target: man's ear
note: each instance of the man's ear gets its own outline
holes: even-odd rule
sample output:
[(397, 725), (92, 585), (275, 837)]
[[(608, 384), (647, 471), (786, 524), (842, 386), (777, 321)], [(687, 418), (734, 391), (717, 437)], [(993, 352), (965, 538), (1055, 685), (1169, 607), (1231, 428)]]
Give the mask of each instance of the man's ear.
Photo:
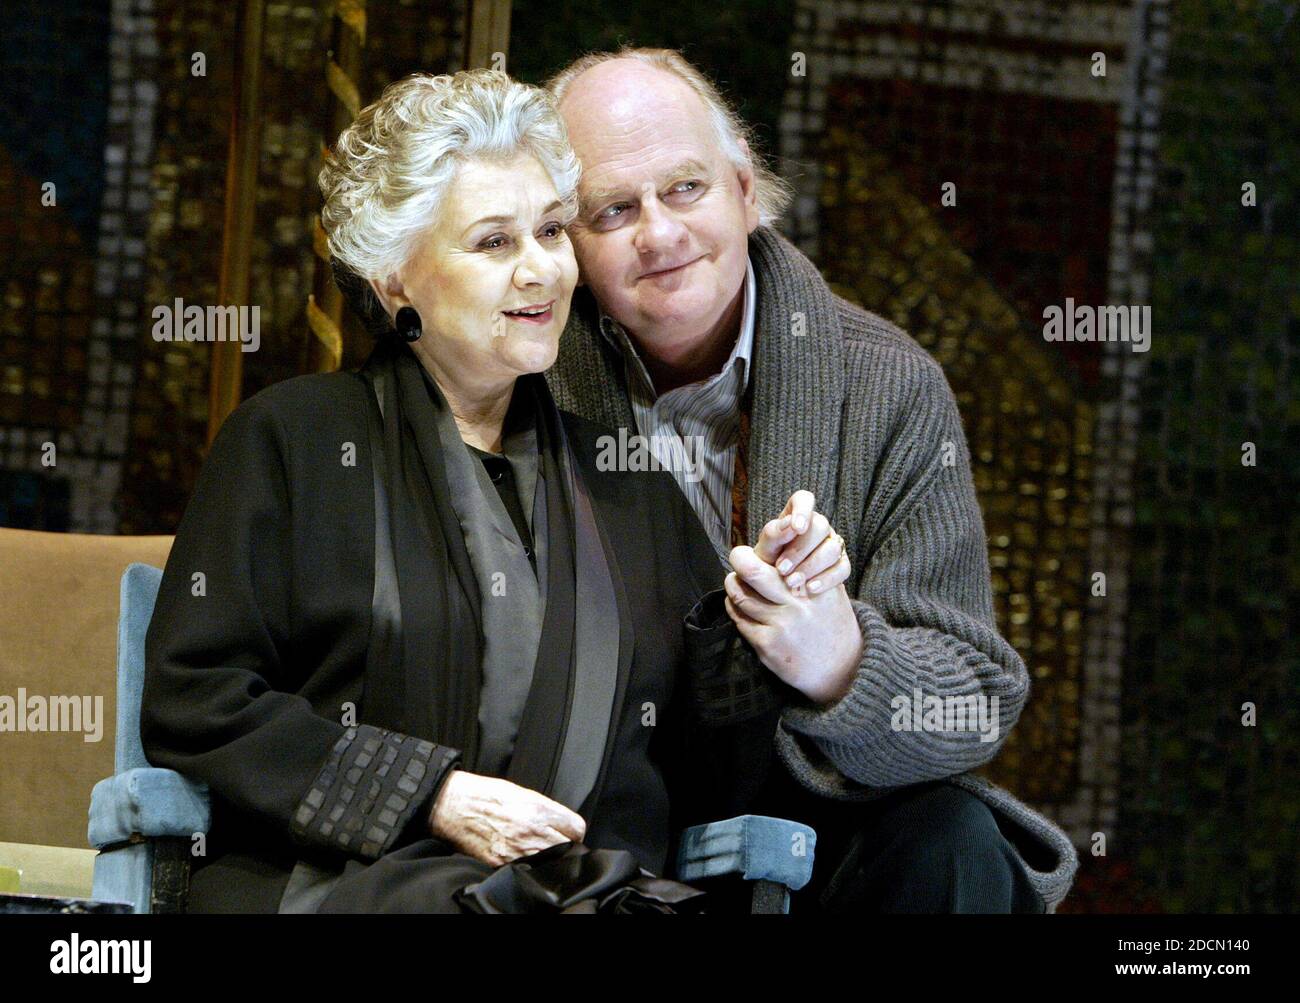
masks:
[[(747, 232), (752, 233), (759, 224), (759, 213), (755, 173), (751, 167), (745, 167), (737, 169), (737, 176), (741, 191), (746, 220)], [(746, 160), (752, 164), (753, 160), (752, 155), (745, 140), (741, 138), (738, 143)]]

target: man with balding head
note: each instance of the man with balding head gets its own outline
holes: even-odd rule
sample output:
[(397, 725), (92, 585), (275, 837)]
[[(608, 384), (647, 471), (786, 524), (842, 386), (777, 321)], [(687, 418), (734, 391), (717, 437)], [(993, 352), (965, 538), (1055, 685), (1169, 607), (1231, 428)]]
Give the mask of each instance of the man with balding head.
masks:
[(730, 571), (714, 618), (701, 626), (737, 634), (730, 669), (752, 683), (747, 712), (760, 740), (739, 784), (733, 808), (799, 819), (818, 830), (813, 881), (794, 896), (791, 911), (1037, 912), (1054, 910), (1072, 883), (1078, 857), (1064, 832), (1007, 793), (970, 772), (993, 759), (1029, 696), (1024, 661), (996, 630), (984, 527), (956, 400), (937, 362), (903, 330), (833, 294), (810, 261), (773, 229), (790, 196), (752, 148), (751, 133), (708, 80), (675, 51), (629, 49), (583, 57), (549, 81), (583, 169), (579, 216), (569, 228), (582, 278), (549, 382), (560, 407), (646, 440), (680, 485)]

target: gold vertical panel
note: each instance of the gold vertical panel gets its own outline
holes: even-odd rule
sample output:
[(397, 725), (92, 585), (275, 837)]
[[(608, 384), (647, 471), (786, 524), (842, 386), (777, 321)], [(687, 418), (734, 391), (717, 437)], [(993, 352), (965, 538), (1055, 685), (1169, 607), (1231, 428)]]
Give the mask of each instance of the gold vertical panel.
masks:
[[(249, 279), (257, 185), (263, 25), (263, 0), (242, 0), (240, 34), (242, 40), (236, 96), (231, 123), (221, 267), (218, 294), (219, 304), (247, 305), (249, 300)], [(239, 404), (242, 382), (243, 350), (238, 340), (213, 343), (207, 440), (210, 446), (226, 416)]]
[(326, 354), (327, 365), (322, 371), (334, 371), (338, 369), (341, 362), (343, 350), (341, 331), (333, 319), (316, 305), (314, 295), (309, 295), (307, 306), (307, 317), (310, 328), (323, 347)]
[[(326, 83), (333, 98), (326, 112), (324, 123), (325, 136), (321, 149), (322, 161), (337, 136), (359, 113), (364, 104), (360, 82), (364, 59), (364, 48), (367, 24), (364, 0), (345, 0), (337, 4), (330, 32), (330, 54), (326, 61)], [(329, 372), (341, 368), (344, 356), (344, 312), (342, 298), (333, 278), (326, 237), (317, 214), (313, 222), (313, 290), (308, 296), (306, 311), (311, 340), (308, 346), (308, 369)]]
[(495, 53), (501, 53), (503, 58), (508, 58), (511, 6), (510, 0), (471, 0), (469, 16), (469, 30), (466, 47), (465, 66), (470, 69), (491, 67)]

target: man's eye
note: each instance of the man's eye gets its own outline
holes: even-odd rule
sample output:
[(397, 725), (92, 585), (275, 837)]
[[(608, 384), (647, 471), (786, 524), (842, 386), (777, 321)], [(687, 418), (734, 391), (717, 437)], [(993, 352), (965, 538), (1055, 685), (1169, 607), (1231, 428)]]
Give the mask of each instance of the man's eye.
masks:
[(670, 194), (691, 194), (701, 187), (701, 182), (694, 180), (681, 182), (676, 185), (670, 190)]
[(614, 212), (626, 209), (626, 204), (619, 203), (608, 207), (597, 215), (599, 219), (611, 219), (615, 218)]

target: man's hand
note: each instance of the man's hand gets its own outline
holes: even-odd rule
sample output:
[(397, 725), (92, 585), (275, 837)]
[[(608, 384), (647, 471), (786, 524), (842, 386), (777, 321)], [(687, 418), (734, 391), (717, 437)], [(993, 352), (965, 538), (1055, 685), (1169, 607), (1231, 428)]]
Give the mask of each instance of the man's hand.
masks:
[(432, 835), (453, 845), (459, 851), (495, 867), (563, 842), (581, 842), (585, 835), (585, 820), (570, 809), (538, 792), (499, 778), (475, 774), (456, 769), (445, 778), (430, 814), (430, 830)]
[(809, 491), (795, 492), (781, 515), (766, 525), (755, 547), (735, 547), (730, 554), (733, 571), (724, 582), (727, 593), (726, 608), (743, 638), (753, 647), (765, 665), (786, 682), (817, 703), (832, 704), (849, 691), (862, 654), (862, 634), (843, 583), (849, 576), (850, 564), (842, 542), (823, 515), (814, 511), (815, 499)]

